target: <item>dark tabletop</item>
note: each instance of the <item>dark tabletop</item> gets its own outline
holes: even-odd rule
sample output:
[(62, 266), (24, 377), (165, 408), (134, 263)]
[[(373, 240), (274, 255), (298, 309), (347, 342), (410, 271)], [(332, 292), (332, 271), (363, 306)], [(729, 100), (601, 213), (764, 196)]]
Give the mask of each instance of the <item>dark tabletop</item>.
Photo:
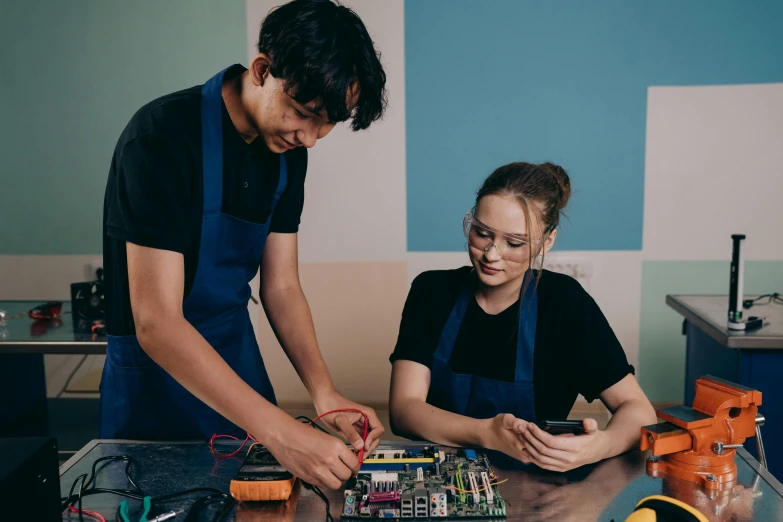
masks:
[[(537, 521), (541, 520), (623, 522), (641, 499), (651, 495), (662, 494), (676, 498), (700, 509), (710, 521), (783, 521), (783, 487), (744, 450), (737, 453), (738, 480), (711, 495), (696, 484), (675, 479), (654, 479), (646, 476), (646, 455), (635, 451), (589, 466), (563, 474), (547, 472), (532, 467), (522, 471), (494, 470), (500, 479), (509, 480), (498, 487), (508, 503), (507, 521)], [(241, 463), (239, 458), (221, 460), (214, 457), (206, 443), (155, 443), (112, 441), (93, 441), (61, 467), (61, 490), (65, 496), (78, 475), (89, 472), (93, 462), (102, 456), (125, 455), (132, 457), (131, 476), (146, 493), (155, 496), (196, 487), (211, 487), (228, 493), (229, 481), (233, 478)], [(302, 488), (298, 484), (288, 502), (242, 503), (225, 519), (246, 522), (273, 520), (325, 520), (325, 503), (312, 492)], [(97, 486), (104, 488), (128, 488), (122, 463), (112, 463), (98, 471)], [(103, 494), (84, 498), (84, 508), (98, 511), (112, 522), (121, 498), (113, 495)], [(183, 522), (194, 496), (153, 510), (150, 517), (172, 510), (182, 510), (172, 522)], [(340, 520), (342, 492), (328, 491), (332, 517)], [(141, 514), (139, 501), (131, 500), (131, 520), (137, 521)], [(214, 508), (199, 520), (208, 520), (216, 512)], [(391, 442), (387, 444), (410, 444)]]

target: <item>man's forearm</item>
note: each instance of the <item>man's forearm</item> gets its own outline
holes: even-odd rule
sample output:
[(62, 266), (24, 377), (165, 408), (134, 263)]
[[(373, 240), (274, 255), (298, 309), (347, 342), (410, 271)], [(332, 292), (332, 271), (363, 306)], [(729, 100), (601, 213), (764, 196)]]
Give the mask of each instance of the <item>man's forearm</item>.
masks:
[(303, 291), (299, 285), (268, 291), (262, 290), (261, 295), (263, 305), (271, 326), (286, 354), (312, 398), (321, 393), (335, 391), (332, 380), (317, 343), (311, 312)]
[(186, 389), (210, 407), (263, 442), (282, 435), (279, 431), (285, 427), (284, 417), (290, 419), (285, 413), (265, 399), (239, 377), (207, 341), (183, 316), (158, 317), (154, 320), (137, 322), (137, 334), (139, 342), (146, 353)]

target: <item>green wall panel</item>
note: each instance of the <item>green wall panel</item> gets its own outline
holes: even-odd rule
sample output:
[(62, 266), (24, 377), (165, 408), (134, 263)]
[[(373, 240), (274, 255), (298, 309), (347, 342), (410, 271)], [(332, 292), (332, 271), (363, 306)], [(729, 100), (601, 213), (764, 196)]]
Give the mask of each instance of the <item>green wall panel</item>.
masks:
[[(729, 284), (729, 261), (645, 261), (642, 268), (642, 297), (641, 310), (639, 380), (642, 387), (652, 401), (672, 402), (682, 402), (684, 397), (685, 353), (685, 338), (681, 333), (683, 317), (665, 304), (666, 294), (728, 294)], [(758, 294), (783, 291), (783, 261), (747, 261), (745, 265), (745, 294)], [(761, 313), (758, 308), (753, 313)]]
[(48, 254), (95, 254), (102, 251), (101, 227), (103, 196), (114, 146), (124, 126), (138, 108), (160, 95), (198, 84), (229, 64), (246, 62), (247, 45), (245, 1), (237, 0), (215, 2), (211, 0), (140, 0), (6, 1), (0, 2), (0, 154), (0, 254), (19, 255)]

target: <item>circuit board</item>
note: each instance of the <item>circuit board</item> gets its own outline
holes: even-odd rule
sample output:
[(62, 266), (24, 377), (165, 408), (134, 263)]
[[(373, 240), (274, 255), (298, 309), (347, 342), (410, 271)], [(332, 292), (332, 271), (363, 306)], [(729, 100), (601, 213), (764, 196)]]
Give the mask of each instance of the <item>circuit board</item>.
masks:
[(410, 447), (379, 446), (374, 453), (365, 459), (353, 488), (345, 490), (342, 513), (343, 518), (429, 519), (434, 518), (506, 518), (506, 505), (497, 488), (497, 480), (485, 455), (472, 450), (441, 450), (433, 446)]

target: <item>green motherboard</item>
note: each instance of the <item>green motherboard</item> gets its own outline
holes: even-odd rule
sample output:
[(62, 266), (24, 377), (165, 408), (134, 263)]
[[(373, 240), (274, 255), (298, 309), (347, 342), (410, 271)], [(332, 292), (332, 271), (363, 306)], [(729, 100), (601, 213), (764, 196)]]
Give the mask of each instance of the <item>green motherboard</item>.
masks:
[(474, 450), (440, 450), (434, 446), (404, 447), (380, 446), (364, 462), (355, 483), (345, 490), (342, 513), (343, 518), (387, 518), (418, 519), (441, 518), (506, 518), (506, 505), (499, 492), (497, 482), (487, 456)]

